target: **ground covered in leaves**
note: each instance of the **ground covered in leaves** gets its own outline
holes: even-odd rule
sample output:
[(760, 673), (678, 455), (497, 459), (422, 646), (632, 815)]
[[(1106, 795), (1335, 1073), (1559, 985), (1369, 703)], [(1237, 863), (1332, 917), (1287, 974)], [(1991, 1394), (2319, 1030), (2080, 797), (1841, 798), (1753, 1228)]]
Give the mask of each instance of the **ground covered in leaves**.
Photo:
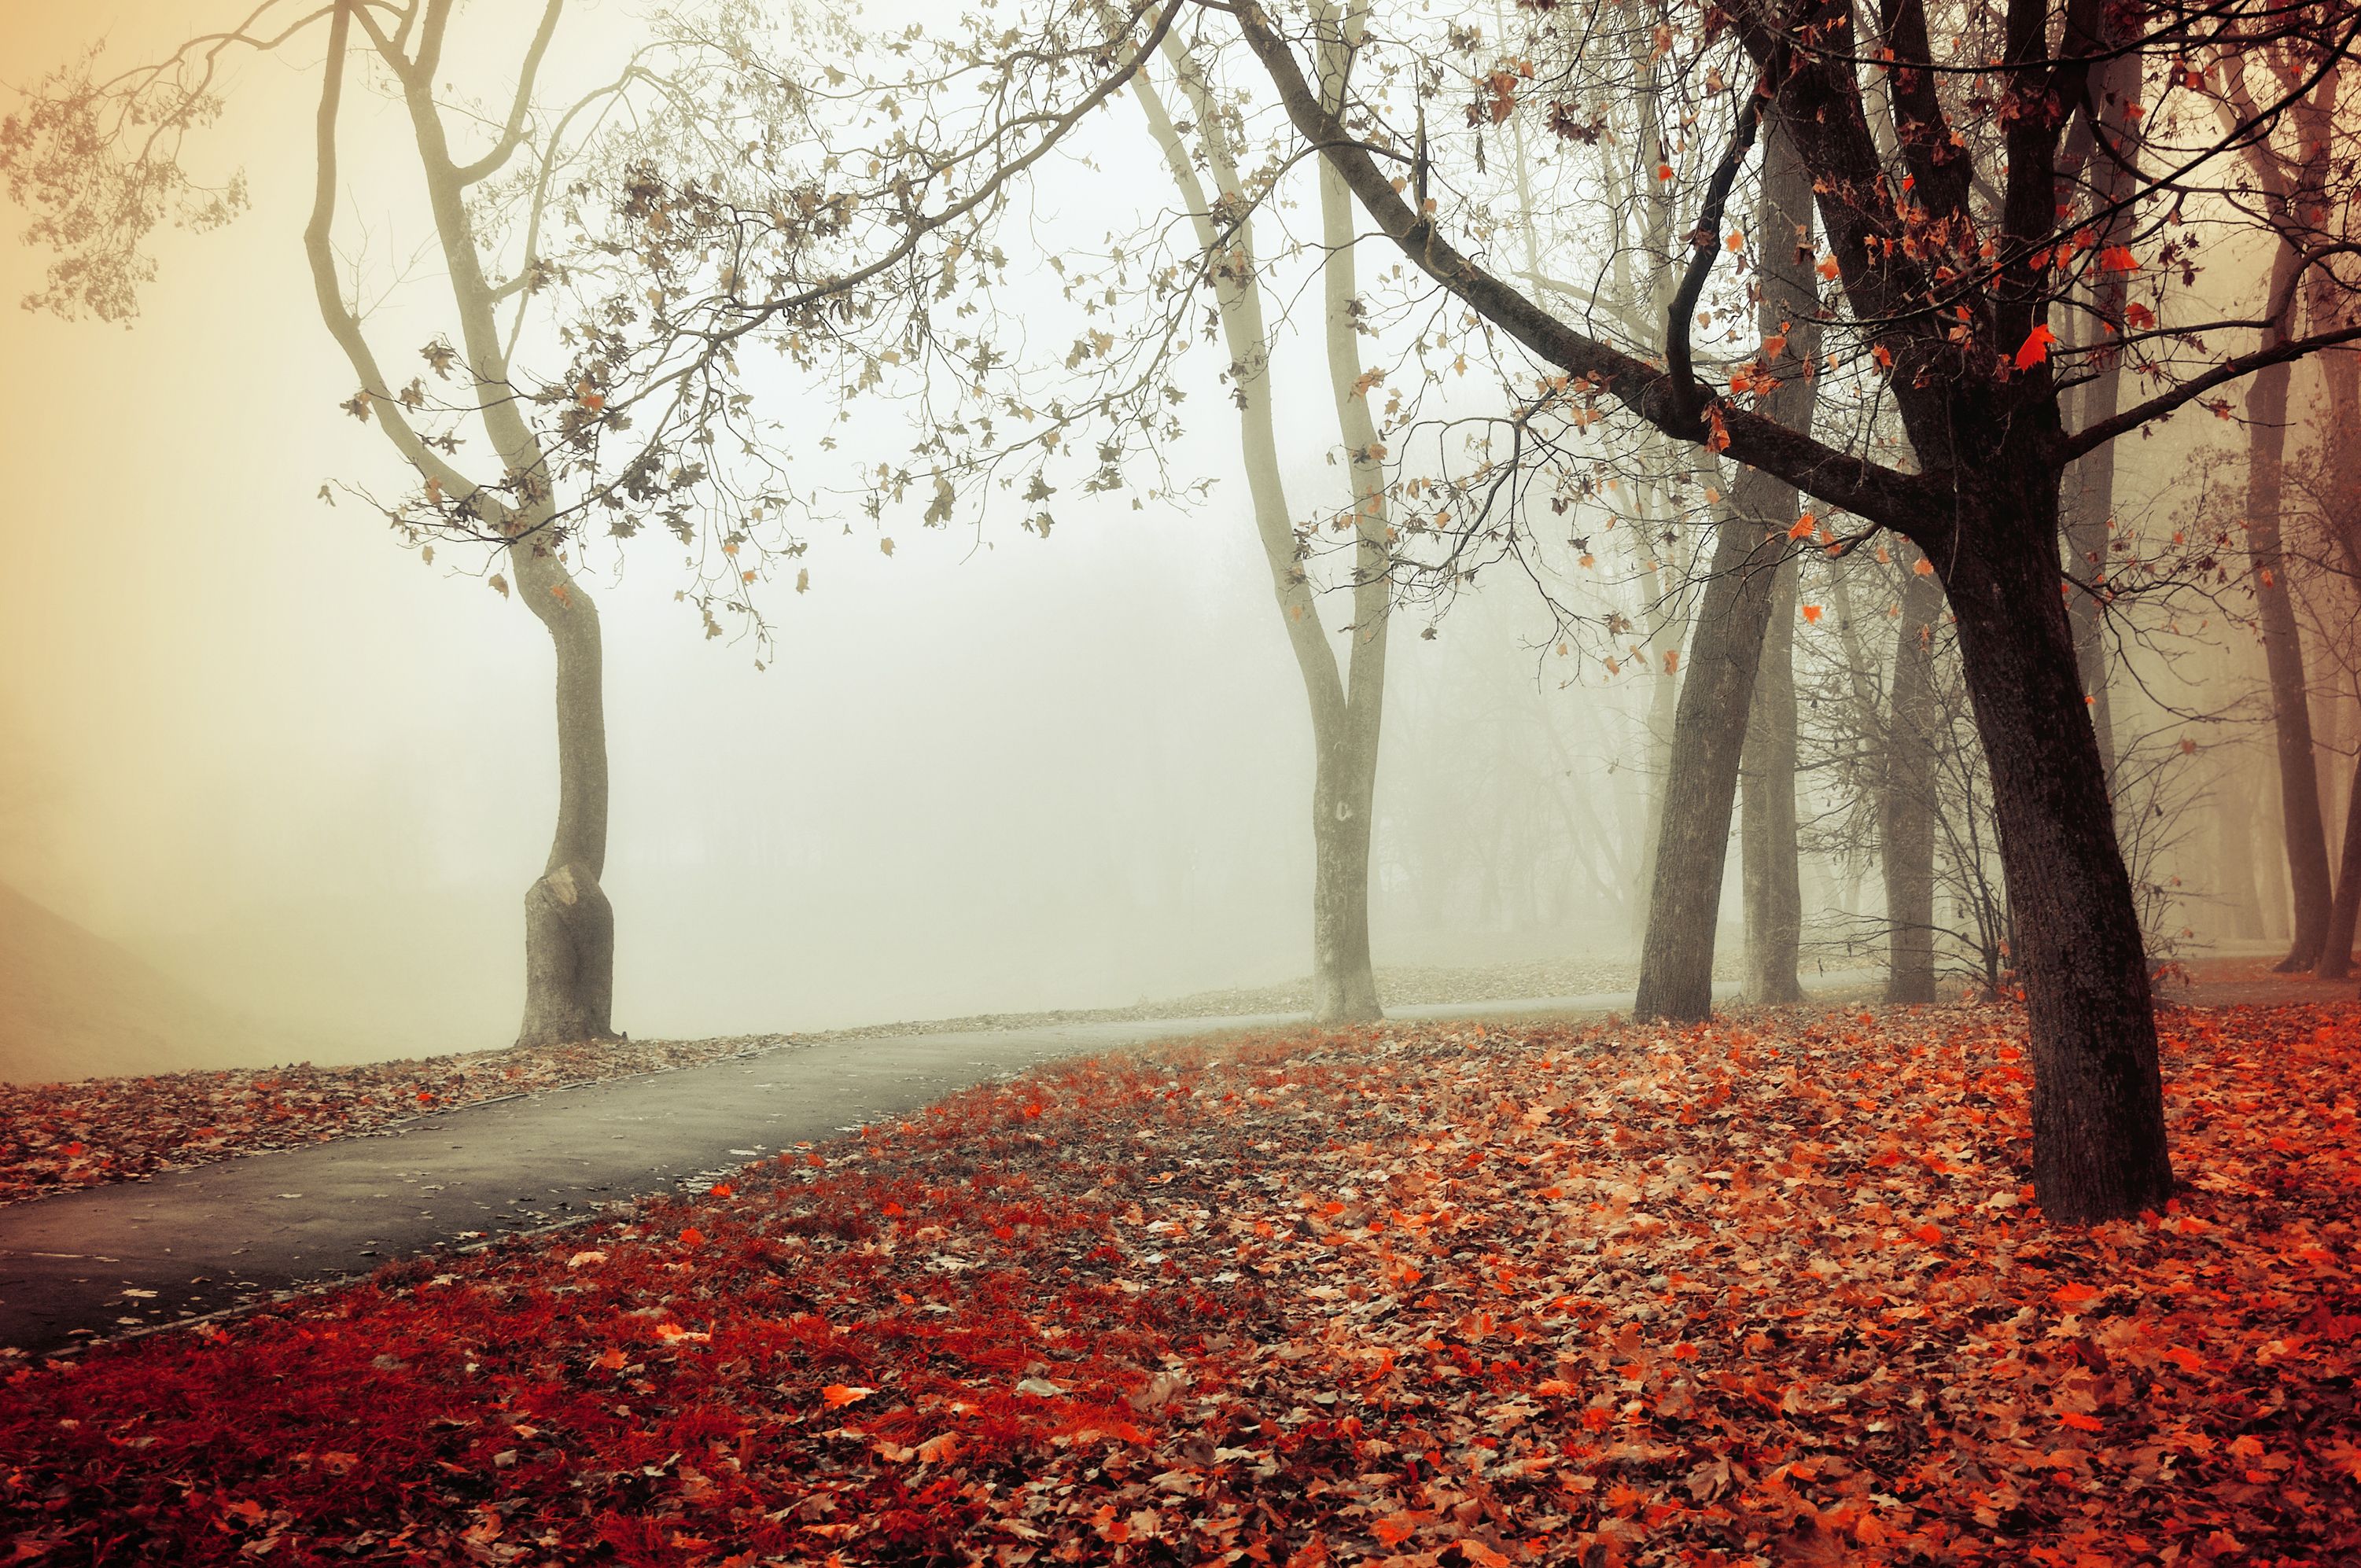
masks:
[(129, 1179), (241, 1155), (364, 1135), (417, 1114), (517, 1095), (704, 1063), (788, 1043), (785, 1036), (751, 1036), (688, 1041), (607, 1041), (511, 1048), (357, 1065), (211, 1070), (38, 1084), (0, 1084), (0, 1204)]
[(0, 1395), (0, 1517), (20, 1560), (59, 1563), (2334, 1563), (2361, 1561), (2361, 1451), (2353, 1380), (2361, 1316), (2355, 1245), (2359, 1015), (2350, 1006), (2168, 1014), (2169, 1106), (2186, 1192), (2167, 1213), (2084, 1231), (2045, 1225), (2024, 1187), (2026, 1080), (2019, 1014), (1995, 1008), (1739, 1018), (1707, 1028), (1400, 1026), (1067, 1066), (967, 1092), (906, 1122), (753, 1168), (711, 1192), (463, 1260), (419, 1263), (234, 1322), (14, 1370)]

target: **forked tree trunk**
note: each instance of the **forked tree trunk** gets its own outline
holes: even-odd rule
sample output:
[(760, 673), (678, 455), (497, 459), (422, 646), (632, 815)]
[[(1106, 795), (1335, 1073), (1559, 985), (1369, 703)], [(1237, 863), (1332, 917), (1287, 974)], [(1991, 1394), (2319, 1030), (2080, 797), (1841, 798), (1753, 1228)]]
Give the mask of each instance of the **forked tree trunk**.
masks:
[(521, 541), (509, 551), (519, 594), (548, 630), (555, 649), (559, 780), (559, 817), (545, 870), (525, 894), (526, 993), (518, 1044), (537, 1045), (615, 1037), (611, 1021), (614, 950), (614, 915), (602, 887), (609, 806), (609, 773), (604, 726), (601, 633), (596, 607), (555, 556)]
[[(487, 433), (512, 493), (539, 494), (522, 511), (495, 490), (484, 489), (420, 436), (396, 397), (340, 281), (332, 240), (337, 189), (337, 131), (346, 62), (357, 5), (339, 4), (334, 10), (315, 131), (315, 192), (304, 241), (319, 312), (360, 380), (379, 428), (423, 480), (506, 538), (515, 592), (549, 631), (555, 647), (560, 794), (558, 822), (544, 873), (526, 894), (526, 999), (518, 1043), (529, 1045), (610, 1036), (614, 932), (611, 908), (599, 884), (605, 855), (609, 785), (603, 713), (600, 641), (596, 609), (550, 548), (551, 489), (545, 458), (511, 382), (496, 312), (500, 296), (488, 279), (468, 203), (469, 187), (500, 167), (500, 159), (461, 167), (452, 157), (434, 90), (434, 62), (448, 6), (427, 26), (415, 60), (372, 30), (369, 38), (402, 91), (444, 258), (466, 365)], [(559, 14), (547, 8), (531, 58), (537, 60)]]
[(1778, 568), (1749, 716), (1741, 774), (1741, 882), (1745, 913), (1745, 995), (1755, 1003), (1782, 1003), (1803, 1000), (1798, 975), (1802, 907), (1798, 857), (1796, 716), (1793, 661), (1798, 599), (1798, 561), (1792, 556)]
[[(1347, 194), (1323, 168), (1323, 228), (1344, 236), (1331, 245), (1325, 269), (1328, 363), (1354, 487), (1356, 529), (1351, 649), (1344, 672), (1338, 668), (1297, 541), (1279, 464), (1268, 375), (1268, 334), (1256, 274), (1251, 225), (1242, 224), (1224, 237), (1188, 144), (1144, 72), (1134, 88), (1213, 266), (1217, 314), (1231, 359), (1231, 378), (1254, 521), (1310, 709), (1315, 760), (1312, 809), (1313, 856), (1312, 926), (1313, 1014), (1322, 1022), (1371, 1021), (1382, 1015), (1374, 979), (1368, 920), (1368, 872), (1390, 597), (1382, 462), (1365, 398), (1353, 390), (1361, 375), (1351, 306), (1355, 290)], [(1236, 197), (1244, 189), (1216, 107), (1195, 62), (1170, 41), (1164, 52), (1190, 104), (1210, 171), (1223, 197)]]
[(1974, 532), (1979, 547), (1938, 563), (1956, 620), (1976, 719), (1988, 759), (2034, 1061), (2032, 1101), (2034, 1181), (2048, 1218), (2075, 1224), (2161, 1208), (2171, 1190), (2148, 972), (2129, 878), (2121, 855), (2056, 571), (2058, 468), (1995, 440), (1991, 449), (2004, 458), (1962, 484), (1958, 527)]
[(1880, 812), (1881, 862), (1886, 894), (1889, 961), (1886, 1000), (1897, 1003), (1928, 1003), (1937, 1000), (1934, 863), (1936, 785), (1933, 624), (1941, 609), (1941, 591), (1934, 577), (1914, 572), (1905, 577), (1893, 670)]
[[(2249, 443), (2246, 509), (2248, 548), (2268, 674), (2294, 923), (2289, 951), (2278, 967), (2283, 971), (2311, 969), (2323, 949), (2332, 901), (2332, 889), (2300, 631), (2290, 594), (2281, 534), (2281, 514), (2290, 366), (2268, 366), (2251, 378), (2246, 393)], [(2287, 301), (2298, 258), (2283, 243), (2270, 276), (2271, 300)], [(2281, 320), (2266, 334), (2273, 341), (2285, 337), (2287, 323)]]

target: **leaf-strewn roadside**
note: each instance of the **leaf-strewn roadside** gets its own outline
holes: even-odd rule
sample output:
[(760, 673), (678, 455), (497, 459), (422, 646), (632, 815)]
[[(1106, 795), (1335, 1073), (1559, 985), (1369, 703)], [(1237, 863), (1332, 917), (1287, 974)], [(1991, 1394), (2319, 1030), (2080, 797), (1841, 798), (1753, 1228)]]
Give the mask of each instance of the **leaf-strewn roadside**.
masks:
[(1742, 1018), (1705, 1029), (1400, 1027), (1079, 1064), (961, 1094), (904, 1123), (756, 1168), (709, 1195), (295, 1303), (198, 1335), (168, 1335), (11, 1375), (0, 1413), (0, 1514), (28, 1561), (312, 1563), (2333, 1563), (2361, 1553), (2361, 1460), (2353, 1381), (2361, 1303), (2354, 1251), (2356, 1014), (2349, 1009), (2194, 1011), (2168, 1017), (2169, 1098), (2186, 1194), (2166, 1215), (2077, 1233), (2045, 1226), (2021, 1191), (2026, 1082), (2015, 1013), (1967, 1007), (1885, 1015)]
[(791, 1043), (787, 1036), (745, 1036), (685, 1041), (604, 1041), (511, 1048), (364, 1064), (211, 1070), (38, 1084), (0, 1084), (0, 1204), (143, 1177), (247, 1154), (365, 1135), (421, 1113), (527, 1093), (697, 1065)]

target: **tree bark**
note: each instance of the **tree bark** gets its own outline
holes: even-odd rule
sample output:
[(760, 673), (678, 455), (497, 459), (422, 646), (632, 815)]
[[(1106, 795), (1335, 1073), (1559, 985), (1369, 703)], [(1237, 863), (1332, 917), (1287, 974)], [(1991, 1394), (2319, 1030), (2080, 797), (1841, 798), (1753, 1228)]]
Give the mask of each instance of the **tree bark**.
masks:
[(2148, 972), (2130, 883), (2121, 855), (2056, 571), (2059, 468), (1996, 441), (1997, 461), (1962, 488), (1960, 525), (1980, 546), (1938, 563), (1957, 622), (1970, 692), (1989, 764), (2034, 1062), (2032, 1102), (2034, 1180), (2049, 1220), (2076, 1224), (2161, 1208), (2171, 1190)]
[(1745, 910), (1745, 995), (1755, 1003), (1784, 1003), (1804, 1000), (1798, 975), (1802, 909), (1797, 842), (1795, 695), (1793, 661), (1798, 599), (1798, 562), (1792, 555), (1776, 569), (1763, 647), (1754, 683), (1741, 773), (1741, 881)]
[(1914, 572), (1905, 576), (1891, 685), (1880, 807), (1881, 863), (1886, 894), (1889, 961), (1886, 998), (1894, 1003), (1929, 1003), (1937, 1000), (1934, 849), (1936, 773), (1933, 730), (1936, 718), (1932, 628), (1941, 607), (1941, 591), (1933, 576)]

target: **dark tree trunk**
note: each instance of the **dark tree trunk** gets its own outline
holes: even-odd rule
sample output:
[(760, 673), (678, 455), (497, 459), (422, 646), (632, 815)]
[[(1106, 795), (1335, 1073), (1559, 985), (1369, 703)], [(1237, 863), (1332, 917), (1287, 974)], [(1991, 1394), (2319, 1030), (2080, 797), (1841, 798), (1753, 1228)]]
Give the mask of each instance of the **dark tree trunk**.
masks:
[(1933, 626), (1941, 608), (1941, 591), (1933, 576), (1913, 573), (1905, 578), (1893, 673), (1881, 806), (1881, 861), (1886, 894), (1889, 956), (1888, 1002), (1924, 1004), (1937, 1000), (1935, 928), (1934, 823), (1936, 784)]
[(1679, 695), (1635, 1005), (1637, 1017), (1700, 1020), (1709, 1017), (1717, 926), (1749, 705), (1772, 602), (1775, 565), (1785, 546), (1784, 536), (1741, 512), (1720, 521)]
[(2161, 1207), (2171, 1191), (2149, 980), (2129, 878), (2121, 855), (2056, 571), (2058, 466), (1996, 441), (1999, 460), (1962, 485), (1957, 525), (1977, 539), (1977, 548), (1939, 562), (1959, 630), (1964, 668), (1991, 773), (2019, 971), (2028, 1005), (2033, 1066), (2032, 1115), (2035, 1188), (2050, 1220), (2079, 1224)]
[[(1709, 1015), (1719, 912), (1739, 772), (1780, 565), (1790, 551), (1785, 532), (1797, 515), (1795, 488), (1752, 469), (1741, 469), (1733, 483), (1730, 510), (1720, 521), (1677, 707), (1635, 1006), (1637, 1016), (1700, 1019)], [(1808, 241), (1813, 193), (1791, 137), (1774, 117), (1765, 124), (1763, 195), (1757, 219), (1763, 255), (1762, 328), (1766, 338), (1787, 337), (1784, 352), (1766, 356), (1765, 367), (1783, 383), (1762, 400), (1764, 413), (1788, 423), (1809, 426), (1816, 383), (1799, 372), (1816, 350), (1809, 322), (1817, 305)], [(1784, 840), (1764, 845), (1765, 857), (1784, 859), (1784, 872), (1766, 873), (1793, 889), (1795, 883), (1793, 776), (1787, 769)], [(1792, 682), (1788, 683), (1785, 721), (1792, 749), (1794, 716)], [(1793, 942), (1784, 961), (1786, 989), (1795, 989)]]
[(1792, 556), (1778, 568), (1751, 707), (1741, 774), (1741, 879), (1745, 913), (1745, 994), (1755, 1003), (1782, 1003), (1804, 1000), (1798, 977), (1802, 906), (1798, 858), (1796, 788), (1796, 718), (1793, 661), (1798, 595), (1798, 563)]
[[(2294, 925), (2290, 949), (2279, 967), (2284, 972), (2312, 968), (2323, 951), (2333, 897), (2300, 632), (2288, 587), (2281, 535), (2281, 510), (2290, 366), (2265, 367), (2251, 378), (2246, 399), (2250, 434), (2246, 505), (2248, 545), (2270, 694)], [(2282, 244), (2270, 280), (2273, 300), (2286, 298), (2296, 263), (2293, 250)], [(2284, 322), (2270, 334), (2284, 337)]]
[(2332, 905), (2315, 972), (2320, 978), (2343, 979), (2353, 974), (2352, 951), (2357, 916), (2361, 916), (2361, 760), (2357, 760), (2347, 800), (2341, 858)]
[(521, 542), (510, 550), (519, 594), (549, 631), (555, 652), (555, 686), (560, 794), (557, 827), (544, 871), (525, 895), (526, 995), (519, 1045), (537, 1045), (614, 1037), (611, 1018), (614, 946), (614, 914), (600, 883), (606, 850), (609, 783), (602, 694), (602, 644), (597, 608), (555, 557)]

